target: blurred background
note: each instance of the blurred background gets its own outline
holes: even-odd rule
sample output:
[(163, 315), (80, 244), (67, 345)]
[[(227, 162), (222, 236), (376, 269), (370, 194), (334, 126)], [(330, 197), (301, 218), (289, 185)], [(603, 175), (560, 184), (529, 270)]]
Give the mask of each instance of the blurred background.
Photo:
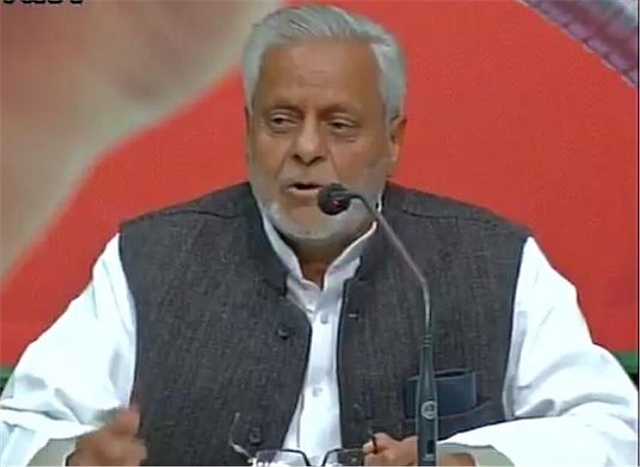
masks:
[[(396, 34), (406, 49), (409, 77), (407, 138), (397, 179), (399, 183), (481, 205), (530, 227), (555, 267), (577, 286), (583, 310), (596, 342), (637, 362), (638, 328), (638, 91), (596, 55), (525, 3), (515, 0), (453, 0), (409, 2), (329, 2), (372, 17)], [(91, 266), (122, 221), (146, 211), (177, 203), (245, 179), (243, 105), (238, 69), (232, 69), (223, 81), (217, 82), (196, 102), (104, 153), (42, 237), (6, 276), (0, 292), (1, 320), (0, 364), (14, 365), (27, 344), (50, 325), (90, 280)]]

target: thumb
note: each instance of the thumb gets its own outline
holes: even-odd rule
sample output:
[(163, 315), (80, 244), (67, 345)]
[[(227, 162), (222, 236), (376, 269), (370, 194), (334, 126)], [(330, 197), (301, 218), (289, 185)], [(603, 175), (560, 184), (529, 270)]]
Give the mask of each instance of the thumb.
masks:
[(134, 436), (137, 434), (140, 422), (140, 411), (135, 407), (125, 409), (117, 413), (112, 422), (109, 424), (108, 429), (114, 433), (122, 435), (129, 435)]

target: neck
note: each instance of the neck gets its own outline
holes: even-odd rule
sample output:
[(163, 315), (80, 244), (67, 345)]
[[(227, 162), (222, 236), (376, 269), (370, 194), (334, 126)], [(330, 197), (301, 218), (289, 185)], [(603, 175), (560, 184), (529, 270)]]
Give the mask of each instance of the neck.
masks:
[(295, 240), (283, 237), (284, 241), (287, 243), (297, 256), (303, 276), (307, 279), (322, 287), (326, 272), (329, 267), (351, 243), (361, 236), (371, 227), (372, 221), (368, 220), (352, 234), (339, 239), (324, 242), (320, 241), (313, 241)]

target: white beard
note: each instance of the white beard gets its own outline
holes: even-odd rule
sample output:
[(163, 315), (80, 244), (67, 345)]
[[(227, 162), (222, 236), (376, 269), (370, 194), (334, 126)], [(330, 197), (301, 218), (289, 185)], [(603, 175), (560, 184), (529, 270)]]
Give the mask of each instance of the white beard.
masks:
[[(354, 236), (371, 215), (360, 200), (353, 200), (347, 210), (334, 216), (322, 215), (322, 221), (311, 227), (302, 226), (290, 219), (276, 202), (265, 199), (260, 192), (259, 183), (252, 179), (251, 184), (252, 191), (261, 211), (277, 230), (285, 237), (295, 241), (319, 244), (329, 244)], [(367, 193), (362, 191), (359, 192), (375, 207), (380, 200), (384, 186)]]
[[(266, 198), (261, 190), (262, 182), (259, 171), (255, 170), (250, 157), (248, 157), (249, 174), (251, 188), (254, 196), (257, 201), (261, 211), (277, 230), (285, 237), (295, 241), (324, 245), (347, 239), (357, 233), (357, 232), (371, 215), (360, 200), (353, 200), (349, 208), (345, 211), (335, 216), (323, 215), (322, 220), (312, 227), (304, 227), (290, 219), (277, 203)], [(366, 198), (371, 205), (376, 206), (380, 201), (385, 185), (384, 177), (376, 186), (366, 188), (348, 187), (357, 191)], [(364, 186), (369, 174), (365, 174), (361, 180), (360, 187)], [(369, 170), (375, 170), (380, 168), (376, 167)]]
[(273, 202), (262, 203), (259, 199), (259, 204), (264, 214), (267, 218), (282, 235), (295, 241), (299, 241), (309, 243), (325, 244), (340, 240), (353, 234), (363, 225), (370, 215), (362, 203), (356, 200), (351, 205), (346, 211), (334, 216), (326, 216), (320, 224), (313, 227), (303, 227), (289, 219), (277, 203)]

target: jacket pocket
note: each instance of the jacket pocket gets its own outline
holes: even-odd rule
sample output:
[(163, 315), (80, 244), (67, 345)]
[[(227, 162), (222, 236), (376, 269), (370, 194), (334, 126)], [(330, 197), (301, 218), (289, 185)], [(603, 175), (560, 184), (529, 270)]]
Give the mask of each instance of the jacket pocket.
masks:
[[(491, 424), (497, 422), (492, 406), (491, 400), (487, 400), (482, 402), (472, 409), (460, 413), (449, 415), (439, 416), (438, 423), (438, 440), (444, 440), (458, 433), (470, 430)], [(415, 418), (406, 418), (403, 423), (403, 437), (412, 436), (416, 434)]]

